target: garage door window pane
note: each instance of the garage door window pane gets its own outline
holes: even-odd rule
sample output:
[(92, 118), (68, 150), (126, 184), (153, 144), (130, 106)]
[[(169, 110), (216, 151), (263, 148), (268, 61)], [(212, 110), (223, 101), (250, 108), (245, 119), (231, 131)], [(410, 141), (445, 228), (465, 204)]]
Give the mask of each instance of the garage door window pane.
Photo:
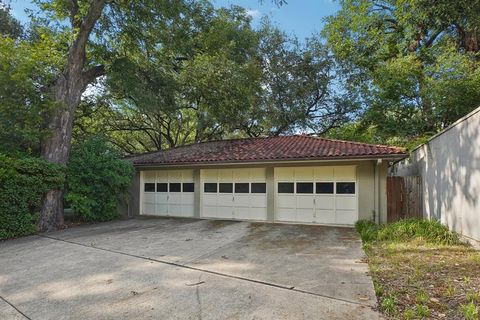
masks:
[(209, 193), (216, 193), (217, 191), (217, 183), (205, 183), (204, 186), (204, 192)]
[(251, 186), (251, 192), (254, 193), (266, 193), (266, 183), (252, 183)]
[(183, 192), (194, 192), (194, 183), (183, 183), (182, 189), (183, 187)]
[(297, 182), (296, 191), (299, 194), (312, 194), (313, 192), (313, 183), (303, 182)]
[(316, 193), (319, 194), (333, 194), (334, 192), (334, 183), (332, 182), (319, 182), (321, 183), (316, 183)]
[(169, 186), (169, 192), (181, 192), (181, 183), (170, 183)]
[(235, 193), (249, 193), (249, 184), (247, 183), (235, 183)]
[(355, 183), (353, 182), (339, 182), (337, 183), (336, 184), (336, 193), (339, 194), (355, 194)]
[(233, 183), (220, 183), (219, 186), (219, 192), (222, 193), (233, 193)]
[(290, 183), (280, 182), (278, 184), (278, 193), (294, 193), (294, 183)]
[(166, 183), (157, 183), (157, 190), (155, 191), (160, 192), (167, 192), (168, 190), (168, 184)]
[(155, 192), (155, 183), (145, 183), (144, 186), (144, 191), (147, 192)]

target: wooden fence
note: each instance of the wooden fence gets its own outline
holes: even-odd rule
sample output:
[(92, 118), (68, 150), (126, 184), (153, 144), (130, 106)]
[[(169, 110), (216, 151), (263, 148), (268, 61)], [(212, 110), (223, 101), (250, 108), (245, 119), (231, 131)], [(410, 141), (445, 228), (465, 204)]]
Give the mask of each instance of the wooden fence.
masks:
[(403, 177), (396, 176), (392, 177), (387, 177), (387, 222), (393, 222), (407, 218), (422, 218), (422, 191), (421, 178), (417, 176), (409, 176)]

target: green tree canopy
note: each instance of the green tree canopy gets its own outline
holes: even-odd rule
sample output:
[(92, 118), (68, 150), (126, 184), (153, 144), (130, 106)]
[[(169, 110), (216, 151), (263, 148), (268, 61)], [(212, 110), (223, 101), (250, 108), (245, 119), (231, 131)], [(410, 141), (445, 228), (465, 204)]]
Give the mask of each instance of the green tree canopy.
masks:
[(480, 99), (480, 81), (478, 49), (480, 2), (476, 0), (472, 1), (460, 1), (404, 0), (400, 1), (382, 0), (342, 0), (340, 11), (328, 19), (324, 32), (330, 49), (341, 68), (340, 73), (349, 81), (346, 90), (358, 93), (358, 99), (363, 105), (364, 113), (362, 119), (365, 129), (372, 125), (377, 127), (378, 133), (386, 139), (393, 136), (410, 138), (435, 133), (478, 106)]

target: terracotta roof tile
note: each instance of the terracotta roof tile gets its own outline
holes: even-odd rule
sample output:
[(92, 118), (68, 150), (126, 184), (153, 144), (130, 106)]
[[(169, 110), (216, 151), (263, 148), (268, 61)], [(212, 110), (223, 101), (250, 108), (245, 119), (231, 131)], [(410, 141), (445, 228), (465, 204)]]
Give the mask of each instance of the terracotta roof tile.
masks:
[(328, 139), (311, 136), (294, 135), (292, 136), (284, 136), (260, 138), (254, 138), (223, 140), (199, 143), (183, 146), (161, 151), (134, 156), (127, 158), (135, 165), (149, 165), (153, 164), (164, 165), (189, 164), (238, 162), (301, 160), (316, 160), (362, 158), (401, 158), (406, 155), (403, 149), (394, 147)]

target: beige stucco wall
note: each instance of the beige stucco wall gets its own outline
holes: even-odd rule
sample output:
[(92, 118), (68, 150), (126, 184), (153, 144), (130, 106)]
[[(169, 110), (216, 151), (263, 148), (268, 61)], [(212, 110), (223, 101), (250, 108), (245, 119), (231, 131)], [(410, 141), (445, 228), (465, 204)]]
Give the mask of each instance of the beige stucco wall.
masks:
[[(376, 160), (360, 160), (356, 161), (332, 161), (283, 163), (267, 164), (229, 165), (221, 165), (222, 168), (264, 167), (267, 168), (267, 178), (267, 196), (269, 216), (272, 216), (273, 194), (273, 167), (288, 166), (296, 167), (303, 166), (326, 166), (355, 165), (357, 169), (358, 198), (359, 206), (359, 219), (374, 219), (374, 213), (377, 207), (380, 212), (380, 222), (386, 222), (387, 207), (386, 188), (386, 182), (388, 163), (385, 159), (379, 165)], [(136, 179), (130, 190), (130, 215), (139, 215), (139, 203), (140, 183), (137, 174)], [(194, 169), (198, 170), (211, 168), (215, 166), (176, 166), (175, 168), (169, 167), (149, 167), (137, 168), (137, 172), (140, 170), (158, 170), (181, 169)], [(378, 185), (376, 187), (375, 170), (378, 170)], [(379, 194), (376, 193), (379, 188)]]
[(439, 220), (453, 230), (475, 241), (480, 242), (480, 108), (479, 108), (443, 132), (412, 152), (411, 157), (395, 165), (392, 174), (401, 176), (418, 175), (422, 177), (424, 200), (423, 198), (424, 217)]

